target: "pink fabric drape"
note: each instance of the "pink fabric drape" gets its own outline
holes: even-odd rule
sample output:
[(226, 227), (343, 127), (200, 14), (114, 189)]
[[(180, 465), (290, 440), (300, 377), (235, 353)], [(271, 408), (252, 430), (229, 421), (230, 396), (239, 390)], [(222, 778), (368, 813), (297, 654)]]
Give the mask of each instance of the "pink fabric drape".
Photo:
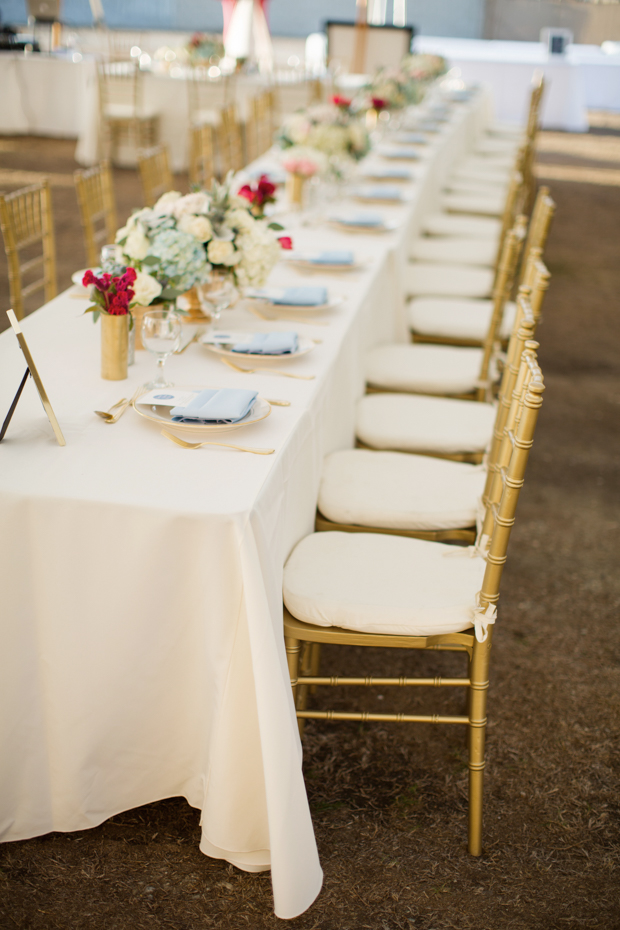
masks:
[[(221, 0), (223, 9), (223, 36), (225, 40), (236, 1), (237, 0)], [(267, 0), (259, 0), (260, 5), (266, 15), (266, 8)]]

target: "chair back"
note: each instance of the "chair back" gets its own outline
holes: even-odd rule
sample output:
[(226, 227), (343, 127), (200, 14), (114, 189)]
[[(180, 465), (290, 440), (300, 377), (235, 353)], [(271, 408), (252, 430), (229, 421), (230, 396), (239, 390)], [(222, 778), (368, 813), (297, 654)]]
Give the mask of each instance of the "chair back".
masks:
[(153, 206), (161, 195), (173, 189), (173, 177), (169, 167), (168, 152), (166, 146), (155, 146), (149, 149), (141, 150), (138, 154), (138, 164), (143, 191), (145, 206)]
[(74, 179), (84, 235), (87, 258), (87, 263), (91, 268), (96, 266), (99, 262), (100, 251), (103, 244), (114, 242), (117, 226), (117, 220), (112, 175), (109, 161), (105, 161), (90, 169), (74, 171)]
[(204, 189), (210, 188), (215, 172), (214, 131), (211, 125), (206, 124), (201, 126), (191, 127), (189, 133), (189, 180), (191, 185)]
[(250, 116), (246, 124), (246, 154), (248, 163), (254, 160), (268, 150), (272, 143), (271, 106), (271, 94), (263, 93), (254, 97), (250, 103)]
[(519, 215), (513, 227), (505, 237), (495, 282), (493, 296), (493, 307), (489, 327), (485, 337), (479, 378), (478, 399), (483, 400), (487, 398), (492, 379), (488, 376), (491, 362), (499, 347), (499, 335), (505, 307), (513, 288), (516, 272), (527, 231), (527, 218), (523, 215)]
[(201, 126), (207, 123), (215, 125), (221, 108), (227, 105), (234, 97), (234, 78), (229, 76), (213, 78), (209, 76), (207, 67), (195, 66), (187, 75), (186, 82), (188, 97), (188, 103), (190, 127)]
[[(50, 188), (47, 179), (40, 184), (30, 186), (7, 195), (0, 195), (0, 221), (8, 264), (9, 282), (11, 304), (18, 319), (24, 318), (24, 298), (43, 290), (45, 303), (55, 297), (57, 293), (54, 235)], [(29, 253), (40, 245), (41, 254), (28, 258), (22, 258), (21, 254), (25, 249)], [(34, 272), (42, 275), (25, 284), (23, 280)]]
[(239, 171), (244, 167), (245, 161), (242, 129), (238, 119), (235, 104), (229, 104), (220, 111), (219, 144), (222, 176), (225, 176), (230, 170)]
[(544, 391), (543, 377), (536, 356), (537, 343), (528, 340), (521, 357), (518, 376), (498, 458), (493, 469), (489, 469), (490, 489), (486, 490), (484, 502), (485, 512), (477, 547), (485, 554), (486, 566), (482, 585), (479, 595), (479, 607), (484, 608), (496, 604), (499, 597), (499, 588), (520, 491), (523, 485), (525, 472)]
[(534, 205), (530, 222), (529, 230), (525, 248), (525, 256), (529, 255), (532, 249), (544, 249), (552, 220), (555, 212), (556, 206), (550, 195), (549, 188), (544, 186), (539, 189)]
[(142, 102), (141, 97), (142, 83), (140, 79), (140, 72), (136, 61), (120, 61), (98, 62), (98, 71), (99, 92), (101, 116), (103, 120), (116, 119), (129, 120), (138, 118)]

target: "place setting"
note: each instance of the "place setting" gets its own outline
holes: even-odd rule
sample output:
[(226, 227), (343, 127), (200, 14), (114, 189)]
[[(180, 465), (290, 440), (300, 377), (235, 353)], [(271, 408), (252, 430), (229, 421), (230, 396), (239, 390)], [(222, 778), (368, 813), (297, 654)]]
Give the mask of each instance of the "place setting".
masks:
[(287, 253), (283, 260), (288, 265), (305, 274), (310, 273), (334, 273), (339, 274), (363, 270), (369, 263), (364, 260), (357, 260), (354, 252), (349, 250), (336, 250), (332, 249), (320, 251), (292, 251)]
[(386, 220), (381, 214), (367, 211), (348, 211), (330, 216), (328, 220), (330, 226), (344, 232), (351, 233), (374, 234), (379, 234), (396, 231), (400, 224), (393, 221)]
[(245, 305), (249, 311), (263, 320), (278, 319), (318, 325), (329, 325), (328, 320), (319, 320), (308, 314), (329, 312), (343, 305), (345, 300), (344, 296), (330, 296), (328, 289), (322, 286), (300, 286), (274, 287), (247, 288), (244, 295)]

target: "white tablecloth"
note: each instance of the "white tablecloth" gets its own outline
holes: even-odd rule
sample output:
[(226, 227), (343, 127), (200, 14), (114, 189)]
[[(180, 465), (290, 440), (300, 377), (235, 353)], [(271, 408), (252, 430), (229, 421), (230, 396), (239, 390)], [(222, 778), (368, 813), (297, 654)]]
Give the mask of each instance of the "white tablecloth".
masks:
[(534, 70), (542, 69), (548, 84), (543, 103), (541, 118), (543, 128), (582, 132), (588, 129), (587, 110), (601, 108), (620, 110), (620, 56), (603, 54), (597, 46), (570, 45), (564, 56), (549, 55), (543, 43), (488, 40), (459, 39), (420, 36), (415, 39), (416, 50), (441, 54), (447, 58), (451, 67), (459, 67), (464, 81), (485, 84), (492, 91), (497, 119), (506, 122), (522, 122), (526, 116), (531, 80)]
[[(358, 236), (291, 220), (289, 227), (298, 248), (351, 248), (366, 265), (361, 272), (326, 278), (331, 295), (345, 297), (344, 305), (325, 315), (329, 326), (300, 325), (299, 330), (319, 340), (311, 354), (282, 363), (286, 371), (317, 376), (311, 381), (235, 373), (198, 344), (167, 362), (168, 375), (179, 385), (255, 386), (264, 397), (290, 399), (291, 407), (274, 407), (268, 419), (242, 430), (222, 434), (222, 440), (277, 449), (273, 456), (263, 457), (215, 448), (187, 451), (161, 437), (159, 427), (130, 411), (113, 427), (94, 416), (153, 375), (154, 358), (141, 351), (126, 383), (99, 379), (99, 327), (82, 314), (84, 303), (66, 292), (24, 321), (23, 328), (67, 440), (66, 448), (56, 445), (31, 383), (27, 385), (0, 453), (0, 589), (2, 593), (0, 663), (0, 838), (6, 841), (96, 826), (115, 813), (163, 798), (181, 795), (202, 812), (202, 851), (250, 871), (271, 868), (276, 914), (289, 919), (304, 911), (319, 892), (322, 878), (301, 770), (301, 752), (283, 645), (281, 584), (283, 564), (295, 543), (313, 529), (320, 468), (325, 453), (354, 444), (354, 404), (365, 388), (361, 361), (368, 346), (406, 336), (399, 274), (408, 241), (425, 213), (436, 206), (440, 184), (454, 160), (470, 147), (483, 105), (482, 98), (456, 108), (453, 119), (414, 168), (418, 181), (406, 187), (408, 204), (379, 210), (400, 223), (398, 232)], [(0, 409), (7, 409), (25, 367), (13, 333), (0, 335)], [(227, 314), (219, 327), (265, 329), (242, 307)], [(269, 283), (303, 283), (304, 277), (280, 262)]]

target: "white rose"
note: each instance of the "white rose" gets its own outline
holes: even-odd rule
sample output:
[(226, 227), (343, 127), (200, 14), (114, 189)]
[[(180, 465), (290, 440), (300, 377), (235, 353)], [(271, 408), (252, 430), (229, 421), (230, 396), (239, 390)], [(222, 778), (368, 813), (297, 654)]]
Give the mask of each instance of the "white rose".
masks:
[(194, 192), (179, 198), (173, 203), (173, 214), (178, 219), (187, 214), (208, 214), (210, 207), (210, 200), (208, 196), (201, 192)]
[(157, 213), (172, 214), (175, 203), (182, 197), (181, 192), (174, 191), (169, 191), (161, 196), (152, 209)]
[(132, 286), (134, 291), (134, 300), (139, 304), (143, 306), (147, 306), (157, 297), (161, 294), (162, 287), (158, 281), (149, 274), (142, 272), (137, 272), (136, 280)]
[(226, 218), (226, 221), (229, 226), (244, 230), (252, 230), (256, 223), (254, 219), (246, 209), (240, 208), (242, 209), (235, 209), (229, 212)]
[(213, 237), (213, 230), (210, 222), (208, 218), (204, 216), (198, 216), (187, 213), (182, 215), (178, 223), (178, 229), (193, 236), (201, 242), (205, 242)]
[(149, 249), (149, 241), (140, 225), (136, 225), (129, 233), (123, 249), (124, 253), (130, 258), (138, 260), (142, 260), (147, 256)]
[(219, 240), (210, 240), (207, 251), (209, 261), (214, 264), (228, 264), (231, 257), (234, 253), (234, 248), (231, 241), (224, 241), (217, 239)]

